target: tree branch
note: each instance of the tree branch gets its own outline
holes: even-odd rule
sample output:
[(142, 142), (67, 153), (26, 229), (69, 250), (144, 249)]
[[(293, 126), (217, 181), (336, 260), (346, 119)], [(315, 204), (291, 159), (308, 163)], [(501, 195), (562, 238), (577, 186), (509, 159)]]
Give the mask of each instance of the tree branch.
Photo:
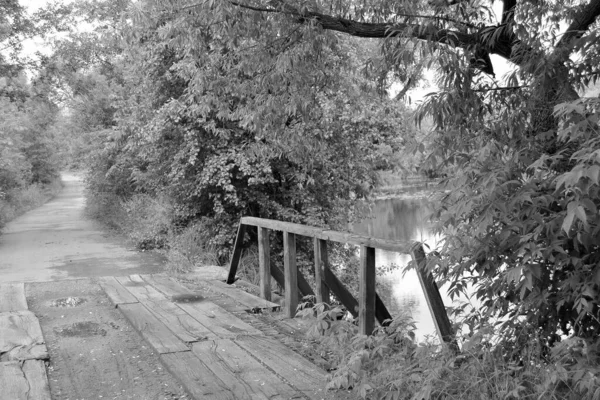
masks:
[(565, 46), (570, 43), (573, 39), (577, 39), (581, 37), (586, 30), (592, 25), (600, 14), (600, 0), (591, 0), (586, 6), (582, 7), (576, 15), (565, 33), (559, 41), (556, 46), (557, 49)]
[[(273, 0), (268, 3), (273, 7), (265, 8), (242, 3), (236, 0), (228, 0), (232, 5), (254, 11), (285, 14), (294, 17), (296, 22), (302, 24), (315, 23), (325, 30), (331, 30), (362, 38), (384, 38), (405, 36), (423, 40), (427, 40), (454, 47), (466, 49), (482, 44), (480, 34), (482, 30), (472, 33), (467, 33), (449, 29), (442, 29), (432, 26), (419, 24), (397, 23), (380, 23), (360, 22), (341, 17), (333, 16), (305, 9), (300, 10), (281, 0)], [(504, 45), (486, 47), (487, 51), (510, 60), (511, 47)], [(405, 15), (409, 17), (442, 19), (455, 23), (461, 23), (466, 26), (475, 28), (469, 24), (440, 17), (417, 15)]]

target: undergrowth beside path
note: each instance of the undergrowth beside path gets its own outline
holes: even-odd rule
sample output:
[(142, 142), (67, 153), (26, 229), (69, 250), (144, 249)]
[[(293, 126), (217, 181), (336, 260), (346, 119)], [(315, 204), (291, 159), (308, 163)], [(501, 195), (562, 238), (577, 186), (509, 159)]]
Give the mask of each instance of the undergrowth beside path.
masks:
[(35, 183), (25, 187), (12, 189), (4, 192), (0, 187), (0, 229), (4, 228), (7, 223), (27, 212), (40, 206), (50, 200), (60, 192), (63, 186), (60, 177), (56, 177), (48, 184)]

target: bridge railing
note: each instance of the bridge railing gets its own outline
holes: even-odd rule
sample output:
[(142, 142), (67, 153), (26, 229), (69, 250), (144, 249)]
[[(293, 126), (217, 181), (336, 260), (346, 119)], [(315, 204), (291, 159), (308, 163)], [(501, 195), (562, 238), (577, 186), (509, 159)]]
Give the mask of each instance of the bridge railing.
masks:
[[(375, 326), (375, 318), (381, 324), (393, 318), (376, 292), (376, 274), (375, 249), (379, 249), (411, 255), (417, 266), (416, 271), (440, 338), (445, 342), (456, 346), (455, 337), (437, 285), (425, 267), (427, 262), (425, 253), (421, 244), (410, 242), (399, 242), (298, 224), (252, 217), (242, 217), (239, 224), (227, 281), (228, 285), (234, 282), (242, 251), (243, 240), (247, 227), (253, 226), (258, 228), (258, 241), (260, 288), (260, 297), (271, 301), (271, 275), (285, 290), (285, 311), (288, 317), (294, 318), (299, 300), (299, 296), (315, 295), (318, 302), (330, 302), (330, 291), (358, 319), (360, 334), (371, 334)], [(359, 295), (357, 300), (328, 267), (328, 241), (344, 243), (360, 246)], [(312, 237), (314, 244), (315, 279), (316, 287), (314, 291), (298, 270), (296, 263), (296, 235)], [(284, 256), (284, 272), (270, 263), (269, 235), (271, 230), (283, 232)], [(287, 288), (299, 288), (295, 290)]]

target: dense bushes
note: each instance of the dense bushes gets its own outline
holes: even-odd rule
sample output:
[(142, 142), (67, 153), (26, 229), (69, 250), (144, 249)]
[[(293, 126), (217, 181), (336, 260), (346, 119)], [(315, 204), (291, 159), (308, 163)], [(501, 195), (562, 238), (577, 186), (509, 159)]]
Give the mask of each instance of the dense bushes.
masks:
[(343, 312), (339, 307), (330, 308), (326, 305), (305, 303), (298, 314), (311, 320), (309, 332), (328, 361), (332, 371), (327, 388), (350, 390), (364, 398), (392, 400), (449, 399), (465, 400), (495, 399), (513, 399), (594, 400), (600, 397), (600, 362), (598, 342), (590, 339), (570, 338), (552, 347), (550, 354), (543, 355), (545, 349), (527, 339), (528, 347), (521, 347), (518, 359), (506, 358), (506, 348), (490, 345), (498, 339), (491, 326), (462, 341), (462, 353), (457, 354), (430, 342), (419, 343), (415, 340), (414, 325), (408, 316), (399, 316), (388, 327), (379, 327), (372, 336), (360, 336), (356, 324), (340, 318)]
[[(9, 220), (43, 203), (58, 191), (60, 186), (59, 169), (60, 165), (57, 157), (51, 129), (57, 110), (50, 101), (42, 96), (34, 96), (35, 88), (27, 84), (22, 73), (15, 76), (0, 76), (0, 228)], [(20, 96), (13, 96), (16, 91)]]
[(0, 192), (0, 230), (8, 222), (22, 214), (43, 204), (56, 195), (62, 189), (62, 185), (59, 178), (56, 178), (48, 184), (44, 185), (37, 183), (26, 186), (16, 187), (4, 192)]

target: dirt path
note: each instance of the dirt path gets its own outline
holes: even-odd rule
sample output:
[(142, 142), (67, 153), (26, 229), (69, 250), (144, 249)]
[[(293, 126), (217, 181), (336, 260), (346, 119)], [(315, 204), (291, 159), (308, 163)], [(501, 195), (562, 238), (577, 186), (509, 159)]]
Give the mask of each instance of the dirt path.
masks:
[(159, 358), (110, 302), (95, 280), (99, 276), (119, 276), (140, 273), (153, 273), (163, 271), (163, 260), (155, 255), (127, 249), (119, 239), (103, 232), (100, 226), (84, 216), (83, 184), (80, 178), (72, 174), (63, 174), (65, 188), (55, 199), (8, 224), (0, 236), (0, 282), (26, 282), (25, 289), (29, 309), (38, 317), (50, 357), (46, 367), (53, 400), (115, 399), (160, 400), (190, 399), (177, 381), (161, 364)]
[(142, 253), (125, 247), (122, 240), (104, 232), (98, 224), (86, 218), (83, 211), (85, 204), (82, 179), (77, 175), (65, 173), (63, 179), (65, 186), (63, 190), (55, 199), (7, 224), (0, 236), (0, 280), (5, 282), (18, 281), (24, 282), (58, 280), (72, 278), (127, 275), (131, 274), (161, 272), (164, 261), (153, 253)]

